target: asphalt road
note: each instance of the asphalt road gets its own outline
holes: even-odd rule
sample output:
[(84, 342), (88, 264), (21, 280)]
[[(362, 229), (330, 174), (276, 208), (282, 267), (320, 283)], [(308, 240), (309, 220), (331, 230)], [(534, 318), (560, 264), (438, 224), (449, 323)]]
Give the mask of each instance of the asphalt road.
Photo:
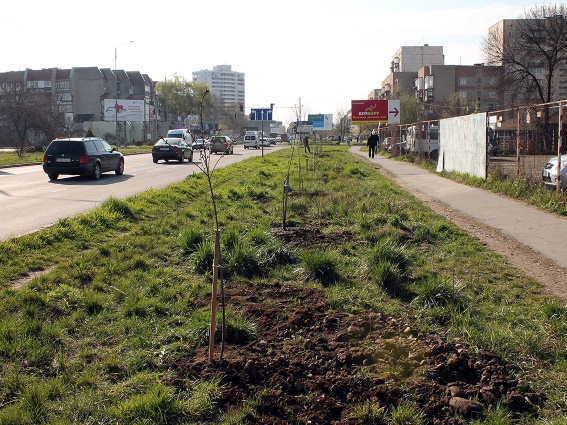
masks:
[(364, 157), (390, 173), (401, 186), (420, 192), (445, 204), (450, 208), (475, 219), (484, 224), (497, 230), (507, 236), (532, 249), (561, 267), (567, 269), (567, 218), (542, 211), (518, 201), (513, 200), (481, 189), (471, 187), (446, 179), (412, 164), (393, 160), (377, 155), (373, 159), (369, 159), (367, 152), (361, 150), (360, 146), (350, 147), (350, 152)]
[[(156, 164), (152, 162), (151, 154), (131, 155), (125, 157), (125, 170), (123, 176), (117, 176), (112, 172), (103, 174), (98, 181), (76, 176), (60, 176), (58, 180), (50, 181), (40, 165), (0, 168), (0, 241), (36, 231), (42, 228), (52, 225), (62, 218), (71, 217), (93, 209), (110, 197), (123, 198), (154, 188), (158, 189), (182, 180), (191, 174), (202, 172), (195, 163), (180, 163), (173, 161), (166, 163), (161, 161)], [(262, 155), (262, 150), (245, 149), (240, 145), (236, 145), (232, 156), (211, 155), (211, 167), (223, 167), (250, 157)], [(264, 148), (264, 154), (282, 148), (282, 145)], [(200, 162), (199, 152), (194, 152), (194, 162)]]

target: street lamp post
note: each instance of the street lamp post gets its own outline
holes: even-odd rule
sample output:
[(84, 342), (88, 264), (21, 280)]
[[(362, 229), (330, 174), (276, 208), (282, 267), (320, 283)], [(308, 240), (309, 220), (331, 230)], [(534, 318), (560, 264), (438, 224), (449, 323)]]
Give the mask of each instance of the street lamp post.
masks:
[(118, 48), (134, 42), (136, 40), (132, 40), (117, 46), (114, 48), (115, 52), (114, 63), (115, 87), (115, 106), (114, 104), (115, 112), (115, 130), (116, 146), (119, 147), (119, 139), (118, 116), (118, 96), (119, 86), (117, 72), (117, 50)]

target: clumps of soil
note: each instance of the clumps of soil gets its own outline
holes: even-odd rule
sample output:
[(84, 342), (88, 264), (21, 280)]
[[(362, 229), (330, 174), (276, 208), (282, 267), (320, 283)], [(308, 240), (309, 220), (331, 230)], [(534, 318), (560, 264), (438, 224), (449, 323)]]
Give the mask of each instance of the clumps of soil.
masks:
[[(516, 376), (518, 371), (494, 353), (486, 351), (475, 354), (459, 346), (445, 342), (441, 337), (422, 334), (403, 320), (374, 313), (351, 314), (333, 309), (325, 303), (323, 293), (311, 288), (293, 287), (276, 282), (265, 285), (239, 281), (226, 285), (226, 303), (243, 310), (247, 317), (254, 317), (258, 324), (258, 339), (246, 345), (225, 345), (222, 360), (208, 361), (208, 348), (204, 347), (171, 365), (174, 384), (183, 387), (187, 381), (197, 378), (207, 380), (221, 376), (223, 389), (217, 408), (224, 412), (237, 409), (247, 400), (261, 397), (260, 409), (247, 418), (248, 423), (265, 424), (309, 423), (318, 424), (355, 424), (352, 408), (369, 402), (388, 409), (402, 402), (413, 402), (433, 424), (464, 424), (468, 418), (482, 417), (500, 402), (515, 415), (534, 413), (546, 400), (545, 394), (535, 391), (525, 382)], [(406, 373), (395, 378), (388, 370), (398, 370), (401, 363)]]

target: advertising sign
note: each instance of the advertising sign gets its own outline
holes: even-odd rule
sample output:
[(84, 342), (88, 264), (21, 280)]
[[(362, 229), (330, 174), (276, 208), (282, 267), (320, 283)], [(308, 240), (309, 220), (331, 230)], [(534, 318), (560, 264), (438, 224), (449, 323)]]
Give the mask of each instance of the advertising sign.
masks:
[(145, 104), (144, 100), (110, 99), (104, 99), (104, 121), (144, 121), (144, 116)]
[(297, 131), (301, 133), (304, 133), (313, 131), (313, 122), (311, 121), (298, 121), (297, 124)]
[(351, 103), (352, 119), (352, 123), (361, 124), (376, 124), (380, 123), (395, 124), (400, 124), (400, 100), (352, 100)]
[(308, 114), (308, 120), (313, 122), (313, 131), (327, 131), (332, 130), (332, 124), (333, 114)]

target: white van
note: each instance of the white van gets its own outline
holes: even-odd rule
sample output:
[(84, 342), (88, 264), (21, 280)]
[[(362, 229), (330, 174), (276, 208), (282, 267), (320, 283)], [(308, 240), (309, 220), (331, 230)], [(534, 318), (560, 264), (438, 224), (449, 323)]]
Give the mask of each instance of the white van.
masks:
[(192, 139), (191, 134), (187, 129), (170, 129), (167, 134), (167, 138), (180, 138), (190, 145), (191, 147), (192, 143)]
[(246, 131), (244, 139), (244, 147), (245, 149), (252, 148), (259, 149), (260, 147), (260, 141), (258, 136), (258, 132), (254, 131)]

